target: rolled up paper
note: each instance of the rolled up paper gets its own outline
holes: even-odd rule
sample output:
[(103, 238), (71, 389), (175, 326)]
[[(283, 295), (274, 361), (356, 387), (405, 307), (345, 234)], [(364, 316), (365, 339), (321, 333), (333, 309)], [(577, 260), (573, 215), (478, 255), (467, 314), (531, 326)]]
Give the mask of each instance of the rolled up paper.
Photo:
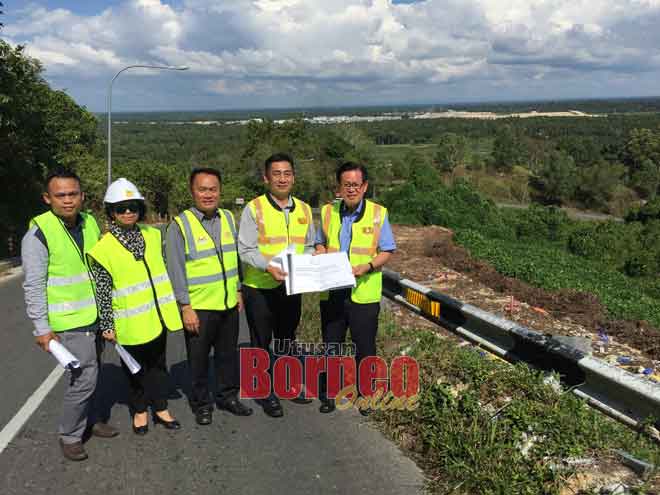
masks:
[(49, 342), (49, 349), (50, 353), (54, 356), (61, 366), (66, 369), (74, 369), (80, 367), (80, 363), (78, 359), (67, 349), (58, 341), (52, 338)]
[(115, 348), (120, 358), (124, 363), (132, 374), (135, 374), (139, 372), (141, 368), (140, 364), (135, 360), (131, 354), (122, 347), (119, 343), (115, 343)]

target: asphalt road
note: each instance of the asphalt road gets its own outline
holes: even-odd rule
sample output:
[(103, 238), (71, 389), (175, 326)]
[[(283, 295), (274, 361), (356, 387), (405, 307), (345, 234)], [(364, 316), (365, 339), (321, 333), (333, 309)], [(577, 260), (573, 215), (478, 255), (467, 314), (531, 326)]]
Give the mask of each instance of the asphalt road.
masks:
[[(318, 402), (306, 406), (284, 401), (285, 417), (276, 419), (267, 417), (254, 402), (255, 414), (244, 419), (216, 410), (212, 426), (197, 426), (187, 406), (188, 381), (183, 335), (179, 332), (171, 335), (168, 341), (168, 362), (171, 374), (170, 410), (183, 423), (183, 429), (172, 433), (151, 424), (149, 434), (141, 438), (133, 435), (126, 403), (126, 384), (113, 349), (105, 350), (102, 385), (103, 403), (111, 412), (110, 423), (120, 429), (120, 436), (109, 440), (92, 438), (85, 444), (90, 458), (80, 464), (62, 459), (57, 442), (56, 427), (65, 376), (58, 383), (0, 456), (0, 493), (4, 495), (27, 494), (69, 495), (94, 493), (105, 494), (207, 494), (235, 493), (270, 494), (278, 492), (287, 494), (374, 493), (382, 494), (419, 493), (423, 487), (423, 476), (417, 466), (353, 410), (324, 415), (318, 412)], [(55, 367), (54, 359), (34, 346), (30, 325), (24, 313), (20, 274), (0, 279), (0, 303), (3, 358), (0, 362), (0, 372), (3, 377), (0, 401), (0, 430), (9, 421)], [(246, 340), (247, 328), (242, 320), (241, 339)]]

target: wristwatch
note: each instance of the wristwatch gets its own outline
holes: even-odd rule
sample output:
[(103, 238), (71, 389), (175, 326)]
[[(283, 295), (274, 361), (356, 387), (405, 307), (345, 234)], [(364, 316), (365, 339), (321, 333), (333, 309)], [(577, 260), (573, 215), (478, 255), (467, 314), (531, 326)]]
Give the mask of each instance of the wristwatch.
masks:
[(370, 268), (369, 269), (368, 273), (371, 273), (375, 271), (375, 269), (372, 263), (373, 262), (369, 262), (368, 264)]

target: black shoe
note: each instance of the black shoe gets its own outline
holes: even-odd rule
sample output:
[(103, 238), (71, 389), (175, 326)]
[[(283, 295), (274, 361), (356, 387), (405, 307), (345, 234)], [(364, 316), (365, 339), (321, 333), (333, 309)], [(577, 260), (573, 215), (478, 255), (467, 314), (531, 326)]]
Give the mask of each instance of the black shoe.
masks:
[(136, 426), (134, 422), (135, 418), (133, 418), (132, 425), (133, 432), (137, 435), (142, 436), (146, 435), (148, 432), (148, 423), (144, 423), (146, 424), (141, 426)]
[(277, 398), (270, 398), (264, 400), (262, 404), (263, 409), (265, 413), (269, 416), (274, 418), (283, 416), (283, 410), (281, 404)]
[(294, 403), (299, 404), (308, 404), (313, 402), (313, 400), (304, 396), (304, 392), (301, 392), (298, 396), (290, 400)]
[(305, 391), (304, 387), (303, 387), (295, 398), (291, 399), (291, 401), (297, 404), (308, 404), (313, 402), (313, 400), (305, 397)]
[(172, 430), (177, 430), (181, 429), (181, 425), (175, 418), (171, 421), (167, 421), (161, 418), (156, 414), (154, 414), (153, 420), (155, 425), (161, 424), (160, 425), (164, 426), (165, 429)]
[(137, 435), (142, 436), (146, 435), (148, 432), (148, 424), (146, 424), (142, 426), (137, 426), (133, 425), (132, 428), (133, 428), (133, 432)]
[(249, 416), (253, 414), (253, 409), (245, 405), (236, 397), (231, 397), (223, 401), (216, 402), (218, 409), (226, 410), (237, 416)]
[(336, 410), (335, 400), (333, 399), (327, 399), (321, 401), (321, 405), (319, 409), (320, 413), (330, 413)]
[(200, 407), (195, 413), (195, 417), (197, 424), (202, 425), (208, 425), (212, 423), (212, 409), (208, 407)]
[(358, 408), (359, 411), (362, 416), (367, 417), (371, 415), (374, 411), (373, 409), (369, 408)]

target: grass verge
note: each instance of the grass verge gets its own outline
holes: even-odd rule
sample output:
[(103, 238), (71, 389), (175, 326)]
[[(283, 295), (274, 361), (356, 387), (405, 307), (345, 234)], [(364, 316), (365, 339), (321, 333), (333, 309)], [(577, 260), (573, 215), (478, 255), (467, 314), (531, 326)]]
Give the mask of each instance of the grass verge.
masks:
[[(546, 380), (543, 374), (524, 365), (513, 366), (499, 360), (488, 359), (487, 355), (474, 348), (459, 345), (427, 329), (405, 328), (395, 322), (390, 312), (382, 311), (379, 335), (379, 354), (389, 360), (405, 352), (420, 363), (420, 407), (414, 411), (382, 411), (373, 416), (383, 432), (399, 444), (424, 470), (429, 480), (429, 488), (432, 493), (485, 494), (560, 494), (580, 470), (567, 460), (588, 457), (603, 461), (612, 460), (614, 449), (620, 449), (657, 466), (660, 462), (660, 448), (650, 440), (595, 412), (570, 392), (557, 392)], [(319, 340), (318, 297), (304, 297), (303, 317), (298, 338), (309, 342)], [(633, 487), (633, 493), (655, 493), (652, 480)]]

